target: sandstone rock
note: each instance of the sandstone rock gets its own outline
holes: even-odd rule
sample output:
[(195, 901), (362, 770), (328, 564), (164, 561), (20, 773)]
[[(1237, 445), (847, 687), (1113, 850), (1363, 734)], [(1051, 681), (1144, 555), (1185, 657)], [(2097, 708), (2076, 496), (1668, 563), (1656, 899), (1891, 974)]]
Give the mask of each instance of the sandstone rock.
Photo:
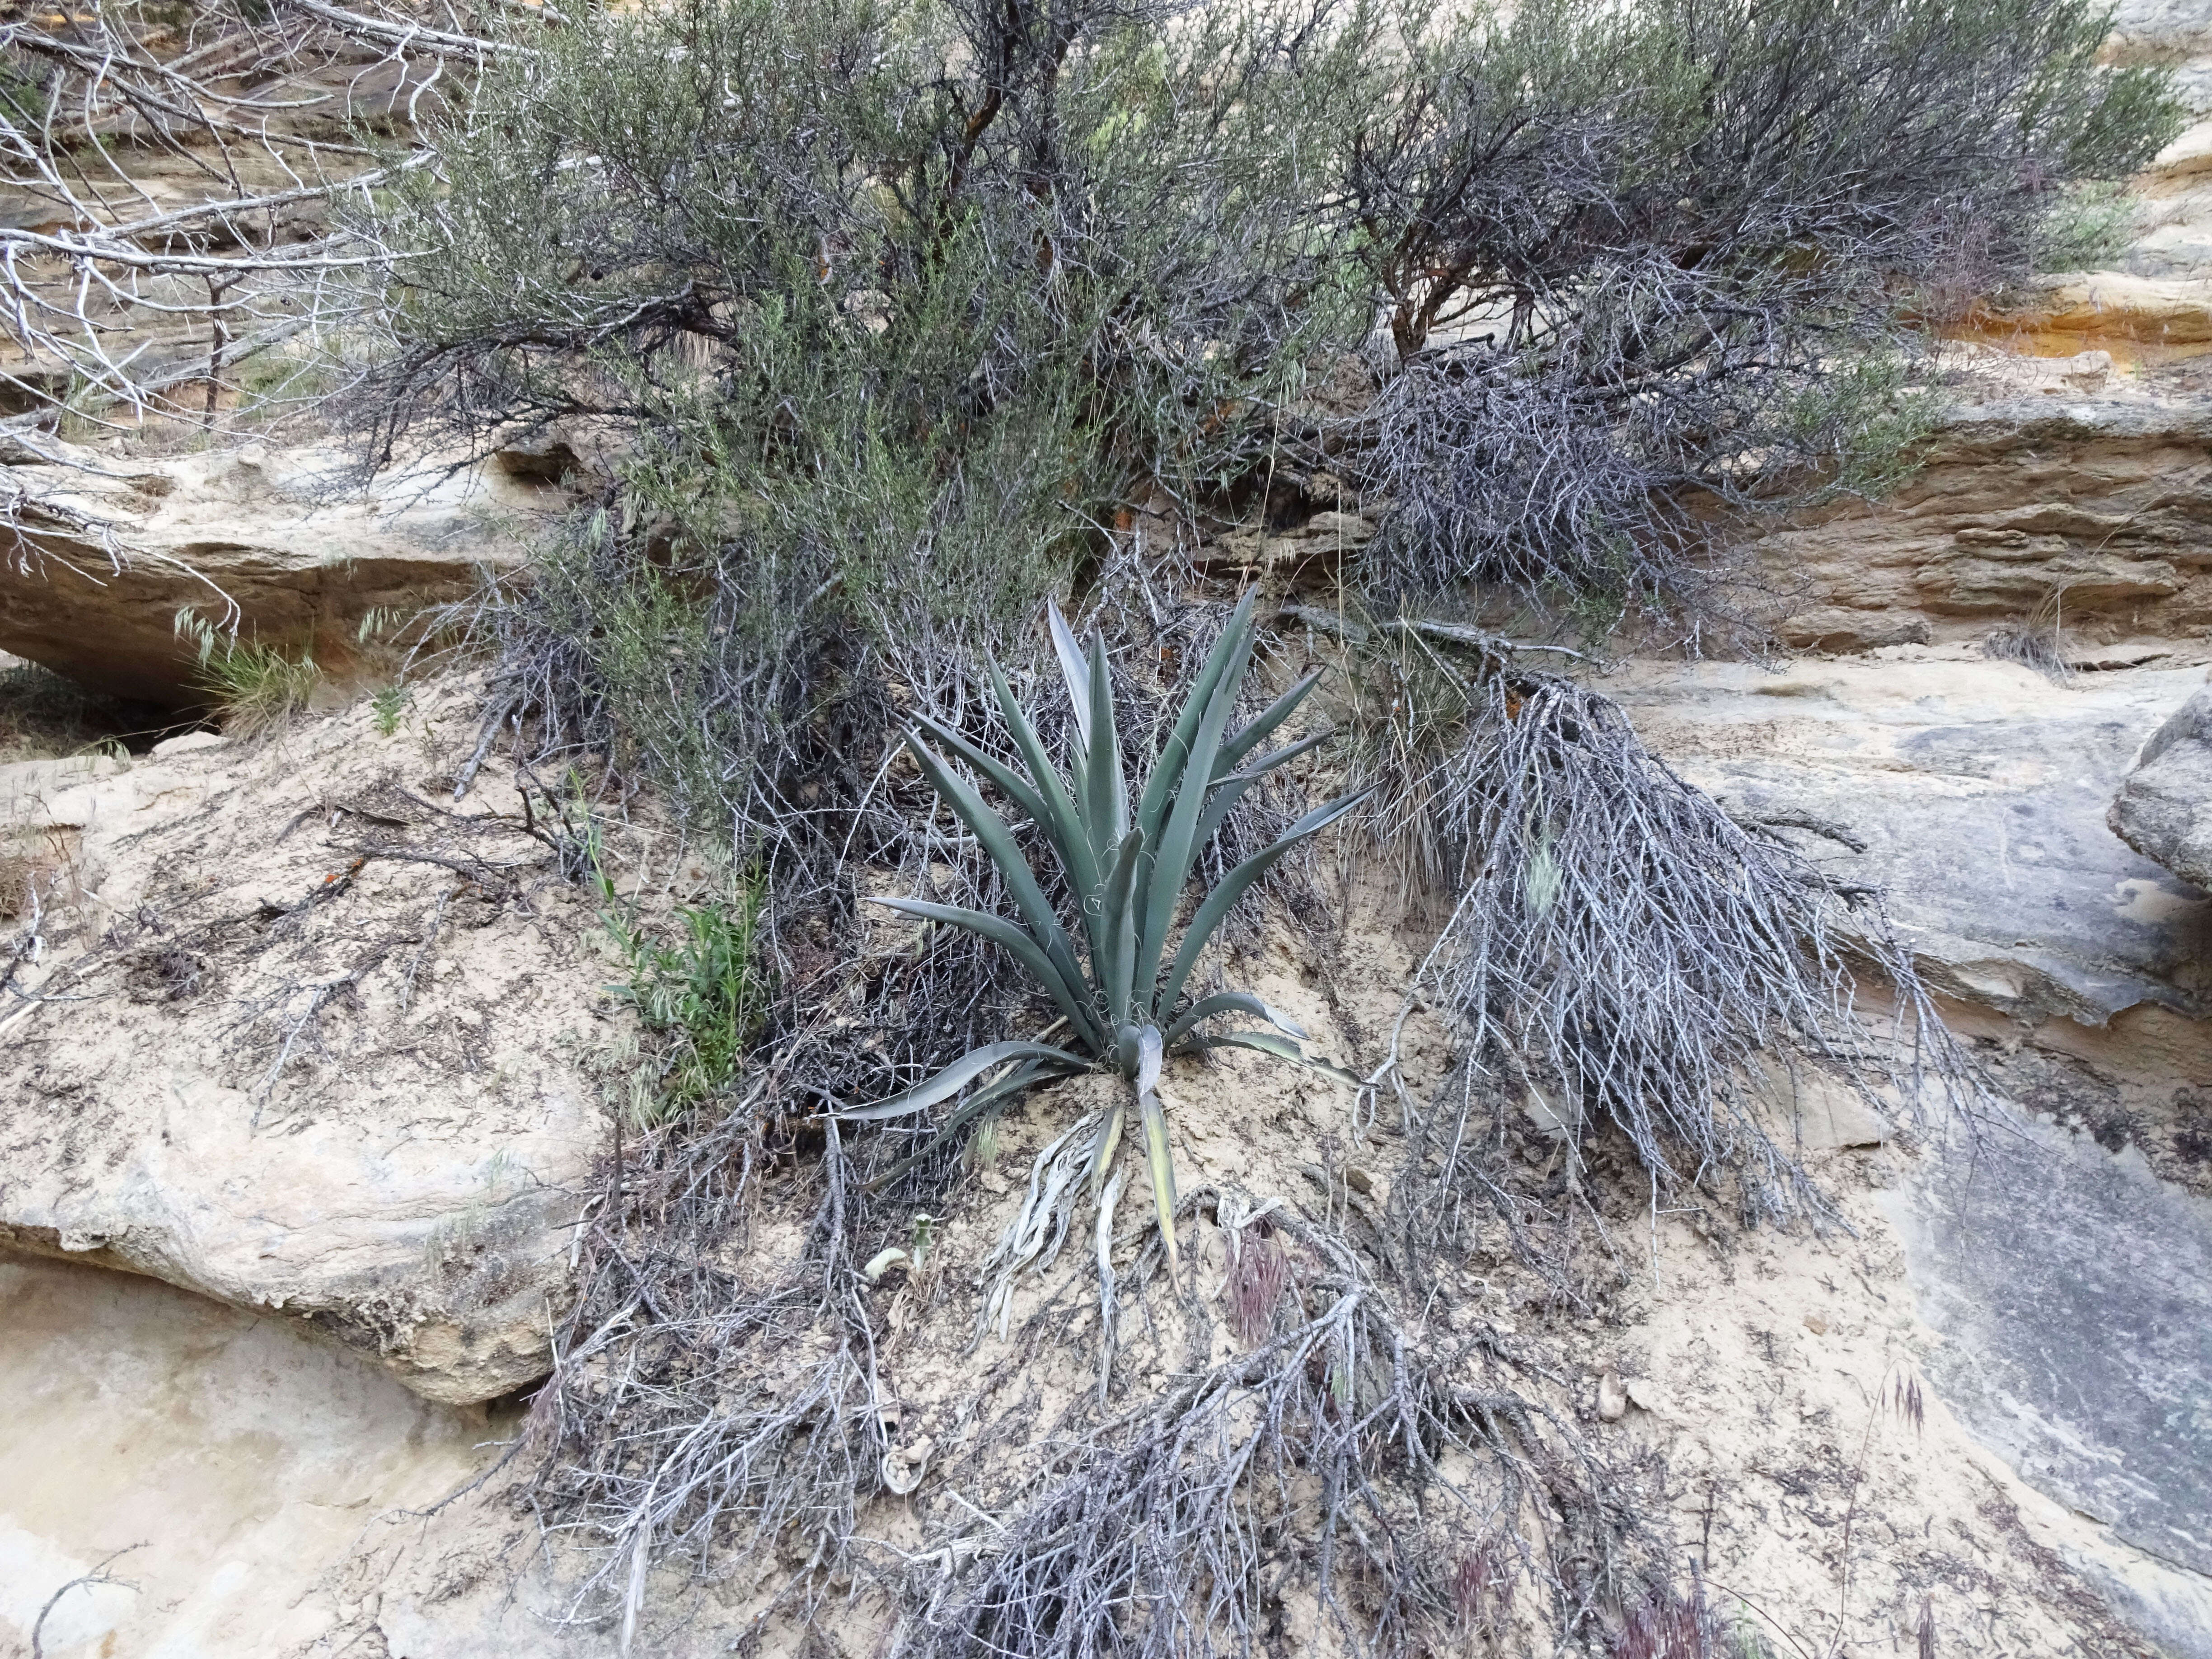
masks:
[[(46, 762), (0, 769), (0, 820), (12, 835), (65, 843), (69, 884), (46, 908), (43, 943), (0, 1015), (0, 1244), (153, 1275), (234, 1305), (283, 1316), (371, 1355), (423, 1396), (450, 1402), (489, 1400), (540, 1376), (568, 1276), (569, 1237), (605, 1130), (586, 1057), (604, 1040), (589, 911), (556, 882), (530, 897), (518, 884), (540, 851), (488, 798), (501, 781), (495, 759), (461, 809), (450, 810), (450, 757), (472, 747), (478, 702), (461, 687), (418, 691), (410, 730), (380, 739), (365, 707), (258, 744), (225, 744), (137, 762)], [(372, 854), (381, 848), (448, 859), (445, 864)]]
[(1776, 1073), (1765, 1077), (1761, 1091), (1782, 1128), (1778, 1139), (1795, 1151), (1808, 1152), (1879, 1146), (1890, 1140), (1894, 1131), (1884, 1115), (1851, 1088), (1810, 1067), (1801, 1067), (1795, 1076)]
[(2168, 147), (2136, 183), (2143, 229), (2124, 254), (2124, 264), (2130, 273), (2149, 277), (2202, 277), (2212, 270), (2212, 121), (2199, 121)]
[(2176, 69), (2179, 92), (2191, 108), (2201, 113), (2212, 107), (2212, 22), (2197, 0), (2124, 0), (2115, 11), (2112, 33), (2102, 55), (2103, 61), (2118, 65), (2154, 64)]
[(1292, 578), (1304, 572), (1333, 569), (1347, 555), (1356, 552), (1375, 537), (1375, 525), (1358, 515), (1331, 509), (1315, 514), (1302, 525), (1274, 533), (1252, 530), (1233, 532), (1203, 544), (1195, 553), (1200, 567), (1218, 572), (1234, 570), (1260, 571)]
[(2198, 690), (2148, 738), (2123, 781), (2108, 814), (2112, 829), (2130, 846), (2199, 889), (2212, 889), (2212, 687)]
[(1953, 1154), (1885, 1202), (1904, 1235), (1923, 1318), (1946, 1338), (1926, 1362), (1942, 1397), (2032, 1485), (2106, 1523), (2120, 1538), (2194, 1574), (2212, 1574), (2212, 1546), (2202, 1522), (2212, 1510), (2212, 1417), (2206, 1413), (2206, 1380), (2212, 1377), (2212, 1204), (2156, 1181), (2131, 1153), (2115, 1158), (2092, 1142), (2023, 1117), (1984, 1128), (1971, 1146), (1966, 1125), (1954, 1126)]
[(2117, 398), (2089, 402), (2002, 401), (1963, 408), (1935, 441), (1924, 468), (1892, 499), (1806, 514), (1760, 539), (1755, 552), (1778, 589), (1798, 596), (1778, 630), (1793, 647), (1835, 652), (1863, 651), (1911, 642), (1979, 640), (1994, 619), (2042, 617), (2070, 649), (2147, 636), (2187, 641), (2212, 631), (2212, 410)]
[(28, 1655), (32, 1628), (53, 1594), (123, 1546), (137, 1545), (112, 1567), (118, 1584), (76, 1589), (55, 1605), (40, 1635), (49, 1659), (167, 1655), (168, 1659), (253, 1659), (366, 1651), (446, 1659), (577, 1659), (609, 1651), (604, 1634), (556, 1628), (558, 1597), (516, 1577), (499, 1554), (505, 1529), (479, 1522), (471, 1534), (447, 1509), (436, 1539), (423, 1543), (424, 1512), (489, 1470), (516, 1419), (437, 1405), (412, 1395), (375, 1367), (273, 1321), (145, 1279), (52, 1261), (0, 1260), (0, 1390), (8, 1426), (0, 1436), (0, 1653)]
[(2068, 356), (2100, 349), (2128, 363), (2166, 363), (2212, 352), (2212, 283), (2193, 276), (2142, 276), (2129, 272), (2099, 271), (2047, 279), (2000, 309), (1977, 309), (1960, 328), (1962, 334), (2002, 343), (2014, 350), (2043, 357)]
[(1595, 1399), (1597, 1413), (1602, 1421), (1616, 1422), (1625, 1416), (1629, 1402), (1628, 1390), (1615, 1371), (1608, 1369), (1601, 1376), (1597, 1385)]
[(1932, 984), (1945, 993), (2026, 1020), (2063, 1015), (2096, 1025), (2141, 1002), (2198, 1017), (2212, 1012), (2212, 902), (2124, 843), (2107, 826), (2105, 811), (2144, 737), (2203, 676), (2203, 669), (2154, 667), (2086, 676), (2063, 689), (2015, 663), (1985, 659), (1968, 647), (1906, 647), (1863, 658), (1797, 661), (1778, 670), (1749, 664), (1635, 665), (1607, 681), (1649, 746), (1690, 780), (1741, 812), (1802, 812), (1840, 824), (1869, 844), (1863, 855), (1807, 836), (1807, 854), (1851, 878), (1886, 887), (1890, 913)]
[(173, 706), (195, 702), (193, 648), (176, 635), (176, 613), (187, 606), (217, 619), (226, 598), (238, 605), (247, 636), (311, 652), (325, 669), (342, 670), (358, 649), (358, 625), (371, 611), (403, 613), (472, 594), (485, 568), (514, 565), (520, 550), (483, 526), (482, 510), (524, 511), (555, 498), (546, 483), (495, 467), (447, 479), (387, 480), (371, 495), (333, 494), (343, 458), (332, 451), (248, 448), (137, 462), (106, 450), (79, 456), (119, 477), (34, 465), (9, 469), (34, 494), (112, 529), (112, 538), (59, 520), (49, 532), (0, 550), (0, 647), (109, 693)]

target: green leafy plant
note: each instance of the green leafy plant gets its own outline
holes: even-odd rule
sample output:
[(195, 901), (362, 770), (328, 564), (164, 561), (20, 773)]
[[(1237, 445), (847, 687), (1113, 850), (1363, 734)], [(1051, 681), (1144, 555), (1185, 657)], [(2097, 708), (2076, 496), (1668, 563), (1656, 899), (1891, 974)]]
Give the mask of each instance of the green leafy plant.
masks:
[(198, 659), (192, 682), (216, 707), (226, 732), (249, 736), (270, 730), (307, 706), (321, 673), (310, 655), (290, 658), (275, 647), (239, 638), (234, 632), (221, 629), (187, 608), (176, 614), (175, 630), (179, 636), (193, 641)]
[(409, 694), (402, 685), (396, 683), (380, 689), (372, 696), (371, 705), (376, 729), (380, 737), (390, 738), (398, 732), (409, 698)]
[[(1086, 652), (1054, 606), (1050, 612), (1054, 646), (1075, 714), (1067, 776), (1054, 768), (1000, 669), (992, 665), (994, 691), (1024, 768), (1018, 772), (948, 727), (924, 718), (906, 740), (928, 780), (998, 866), (1023, 921), (915, 898), (874, 901), (906, 915), (969, 929), (1010, 951), (1059, 1007), (1067, 1035), (1063, 1045), (1025, 1038), (986, 1044), (894, 1099), (842, 1115), (851, 1120), (884, 1120), (927, 1110), (998, 1072), (956, 1108), (923, 1149), (882, 1178), (888, 1180), (979, 1118), (1042, 1081), (1097, 1069), (1117, 1073), (1131, 1085), (1130, 1098), (1109, 1109), (1087, 1159), (1090, 1189), (1097, 1194), (1118, 1149), (1130, 1104), (1139, 1115), (1162, 1237), (1174, 1267), (1176, 1186), (1158, 1085), (1166, 1054), (1234, 1045), (1353, 1080), (1306, 1053), (1299, 1027), (1249, 992), (1222, 991), (1180, 1006), (1203, 951), (1240, 898), (1288, 852), (1348, 812), (1362, 797), (1342, 796), (1304, 816), (1273, 843), (1236, 865), (1200, 902), (1170, 955), (1178, 905), (1199, 855), (1233, 807), (1263, 776), (1322, 740), (1320, 733), (1255, 756), (1314, 689), (1319, 673), (1304, 678), (1233, 735), (1227, 730), (1254, 646), (1253, 595), (1245, 596), (1211, 652), (1142, 789), (1133, 791), (1124, 773), (1103, 640), (1094, 633)], [(922, 735), (967, 762), (1034, 823), (1056, 856), (1081, 913), (1082, 958), (1007, 824)], [(1206, 1033), (1207, 1022), (1231, 1013), (1257, 1017), (1273, 1029)]]
[[(632, 917), (610, 907), (604, 914), (605, 923), (629, 963), (629, 980), (614, 990), (635, 1007), (646, 1030), (662, 1039), (662, 1079), (654, 1100), (655, 1111), (665, 1116), (710, 1097), (735, 1078), (745, 1050), (758, 1034), (769, 1010), (768, 984), (757, 950), (763, 894), (762, 882), (750, 878), (728, 903), (679, 906), (674, 914), (680, 931), (666, 943), (653, 938)], [(612, 901), (611, 885), (602, 872), (599, 878), (603, 898)]]

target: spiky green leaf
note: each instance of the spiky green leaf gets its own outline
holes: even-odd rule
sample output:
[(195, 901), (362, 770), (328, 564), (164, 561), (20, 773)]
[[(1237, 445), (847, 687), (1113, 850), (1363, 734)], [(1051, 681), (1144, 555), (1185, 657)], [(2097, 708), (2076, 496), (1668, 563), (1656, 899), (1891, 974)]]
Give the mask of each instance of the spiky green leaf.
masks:
[(1158, 846), (1170, 808), (1182, 783), (1191, 745), (1200, 725), (1232, 661), (1248, 648), (1257, 589), (1247, 591), (1200, 668), (1173, 728), (1148, 777), (1136, 814), (1136, 824), (1146, 831), (1148, 844)]
[(993, 685), (1000, 709), (1048, 815), (1040, 823), (1060, 860), (1072, 890), (1085, 894), (1097, 889), (1100, 876), (1073, 799), (1057, 769), (1052, 764), (1034, 727), (1016, 699), (996, 661), (989, 665)]
[(1217, 930), (1237, 901), (1270, 868), (1297, 845), (1334, 823), (1365, 799), (1366, 791), (1339, 798), (1304, 815), (1278, 841), (1236, 866), (1200, 905), (1189, 927), (1154, 1007), (1170, 1010), (1212, 933)]
[(1249, 724), (1224, 742), (1217, 763), (1214, 781), (1219, 781), (1249, 754), (1282, 725), (1318, 684), (1324, 671), (1316, 669), (1288, 690)]
[(940, 1150), (984, 1112), (1002, 1106), (1031, 1086), (1076, 1073), (1066, 1066), (1034, 1059), (976, 1091), (960, 1105), (920, 1148), (870, 1180), (866, 1185), (872, 1191), (891, 1183)]
[(1086, 751), (1091, 744), (1089, 665), (1073, 633), (1055, 603), (1048, 603), (1048, 623), (1055, 654), (1066, 684), (1077, 729), (1078, 739)]
[(1201, 852), (1244, 794), (1269, 772), (1325, 740), (1327, 732), (1313, 734), (1271, 753), (1239, 771), (1216, 780), (1216, 787), (1194, 834), (1194, 848)]
[(1133, 828), (1122, 840), (1098, 904), (1098, 925), (1093, 931), (1093, 974), (1103, 974), (1109, 1019), (1117, 1026), (1130, 1020), (1133, 976), (1136, 945), (1136, 926), (1133, 901), (1136, 877), (1144, 848), (1143, 830)]
[(1231, 1012), (1253, 1015), (1263, 1018), (1293, 1038), (1304, 1039), (1308, 1034), (1294, 1022), (1254, 994), (1243, 992), (1225, 992), (1203, 998), (1183, 1014), (1168, 1031), (1163, 1042), (1170, 1050), (1205, 1019)]
[(1158, 1011), (1171, 1005), (1158, 1002), (1152, 994), (1178, 900), (1197, 854), (1196, 830), (1206, 805), (1206, 787), (1189, 786), (1194, 781), (1211, 778), (1222, 733), (1232, 710), (1250, 635), (1248, 629), (1192, 738), (1185, 786), (1176, 791), (1155, 856), (1146, 876), (1134, 978), (1134, 994), (1140, 1006)]
[(1051, 828), (1047, 805), (1032, 786), (1010, 769), (958, 732), (926, 715), (917, 716), (917, 726), (989, 779), (1033, 821), (1049, 834)]
[(1300, 1042), (1272, 1031), (1237, 1031), (1193, 1039), (1196, 1045), (1202, 1048), (1237, 1047), (1264, 1054), (1291, 1062), (1327, 1076), (1355, 1090), (1364, 1086), (1363, 1081), (1353, 1073), (1306, 1052)]
[(1079, 1032), (1086, 1035), (1097, 1028), (1097, 1015), (1085, 986), (1079, 980), (1073, 986), (1030, 935), (1006, 919), (971, 909), (912, 898), (881, 897), (869, 901), (881, 907), (927, 920), (964, 928), (1004, 947), (1017, 957), (1069, 1018)]
[(842, 1121), (873, 1121), (915, 1113), (951, 1097), (986, 1071), (1011, 1059), (1040, 1060), (1077, 1070), (1089, 1069), (1090, 1060), (1054, 1046), (1027, 1040), (1008, 1040), (985, 1045), (956, 1060), (922, 1083), (888, 1100), (866, 1108), (842, 1109), (831, 1114)]
[[(939, 794), (976, 836), (1000, 872), (1030, 931), (1068, 985), (1085, 984), (1063, 928), (1006, 825), (956, 773), (915, 736), (909, 733), (908, 745)], [(1103, 1034), (1095, 1016), (1087, 1013), (1079, 1023), (1094, 1045), (1103, 1046)]]
[(1105, 869), (1113, 850), (1128, 833), (1128, 799), (1110, 686), (1108, 657), (1103, 639), (1094, 632), (1089, 659), (1090, 729), (1092, 734), (1081, 797), (1089, 838), (1098, 867)]

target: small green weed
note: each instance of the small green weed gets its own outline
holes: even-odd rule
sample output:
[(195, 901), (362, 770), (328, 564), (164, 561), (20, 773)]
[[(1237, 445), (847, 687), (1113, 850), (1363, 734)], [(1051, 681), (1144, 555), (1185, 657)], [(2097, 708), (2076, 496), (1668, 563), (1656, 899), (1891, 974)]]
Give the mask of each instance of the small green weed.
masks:
[(395, 683), (380, 690), (372, 696), (371, 706), (376, 728), (380, 736), (388, 738), (395, 735), (398, 729), (410, 696), (401, 684)]
[(215, 626), (189, 608), (176, 614), (176, 634), (196, 643), (198, 663), (193, 684), (215, 704), (226, 732), (247, 736), (266, 732), (305, 708), (319, 678), (319, 668), (306, 653), (294, 659), (270, 647), (241, 639)]
[(629, 913), (615, 906), (611, 884), (601, 870), (597, 877), (605, 905), (602, 919), (629, 968), (629, 981), (611, 988), (635, 1006), (647, 1033), (659, 1041), (659, 1088), (647, 1111), (654, 1117), (674, 1116), (714, 1097), (735, 1078), (746, 1050), (766, 1022), (768, 978), (757, 956), (764, 883), (756, 875), (740, 878), (727, 902), (679, 906), (674, 915), (679, 930), (672, 940), (654, 939)]

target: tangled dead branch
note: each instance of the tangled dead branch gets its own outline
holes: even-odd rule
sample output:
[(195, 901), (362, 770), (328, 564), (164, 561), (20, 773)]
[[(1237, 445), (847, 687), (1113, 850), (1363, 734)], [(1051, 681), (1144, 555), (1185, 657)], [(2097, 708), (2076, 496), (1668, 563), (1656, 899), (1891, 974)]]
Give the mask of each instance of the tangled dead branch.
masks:
[[(221, 412), (250, 406), (254, 419), (314, 407), (331, 390), (330, 338), (360, 321), (363, 276), (383, 250), (340, 210), (425, 163), (428, 153), (410, 142), (417, 122), (458, 97), (488, 59), (508, 50), (477, 17), (444, 1), (343, 7), (313, 0), (194, 0), (174, 8), (118, 5), (53, 12), (19, 9), (0, 25), (0, 175), (18, 204), (0, 232), (0, 434), (15, 464), (102, 474), (100, 458), (77, 441), (133, 432), (163, 418), (214, 427)], [(91, 548), (112, 568), (158, 556), (123, 538), (116, 526), (16, 477), (0, 489), (0, 524), (11, 560), (33, 574), (48, 558), (71, 565)], [(238, 621), (228, 596), (215, 592), (227, 626)]]
[[(587, 1545), (592, 1567), (574, 1592), (573, 1617), (612, 1616), (643, 1561), (685, 1560), (702, 1573), (775, 1562), (797, 1515), (824, 1516), (834, 1490), (842, 1518), (809, 1567), (843, 1571), (853, 1507), (876, 1489), (883, 1431), (856, 1430), (876, 1393), (854, 1250), (895, 1215), (937, 1207), (954, 1158), (911, 1158), (932, 1127), (890, 1124), (848, 1148), (825, 1109), (883, 1097), (981, 1044), (1042, 1022), (1042, 1001), (989, 950), (954, 928), (879, 927), (872, 943), (854, 902), (864, 884), (992, 910), (1003, 903), (997, 869), (971, 838), (942, 819), (925, 781), (894, 768), (893, 701), (994, 750), (1006, 737), (981, 674), (956, 653), (919, 641), (901, 659), (835, 658), (852, 696), (848, 751), (833, 771), (820, 765), (819, 727), (788, 735), (764, 719), (760, 741), (811, 787), (804, 797), (753, 784), (738, 823), (769, 875), (761, 937), (778, 974), (774, 1022), (740, 1087), (653, 1130), (623, 1159), (578, 1255), (582, 1295), (561, 1332), (559, 1370), (537, 1408), (541, 1460), (532, 1492), (550, 1532)], [(1222, 610), (1138, 607), (1099, 612), (1131, 759), (1148, 754), (1222, 625)], [(507, 672), (531, 757), (547, 763), (611, 736), (589, 679), (551, 672), (547, 641), (508, 612)], [(780, 1206), (812, 1205), (802, 1245), (771, 1281), (719, 1267), (746, 1237), (771, 1170)], [(1296, 785), (1273, 775), (1225, 823), (1202, 859), (1213, 878), (1280, 833), (1303, 804)], [(1042, 659), (1009, 665), (1014, 691), (1055, 746), (1069, 714), (1056, 668)], [(550, 795), (529, 822), (554, 841), (588, 838), (576, 803)], [(1270, 878), (1273, 892), (1308, 906), (1303, 871), (1286, 863)], [(796, 1400), (838, 1405), (825, 1419), (792, 1414)], [(561, 860), (578, 880), (592, 868), (587, 853)], [(1244, 716), (1258, 713), (1268, 694), (1255, 685)]]
[(860, 1279), (850, 1253), (860, 1183), (833, 1126), (804, 1183), (815, 1197), (801, 1249), (762, 1269), (738, 1267), (766, 1169), (793, 1151), (794, 1126), (771, 1119), (772, 1078), (763, 1078), (704, 1135), (683, 1124), (647, 1138), (625, 1161), (618, 1142), (608, 1186), (577, 1245), (585, 1293), (561, 1330), (554, 1381), (538, 1395), (529, 1434), (539, 1458), (526, 1493), (550, 1539), (577, 1545), (562, 1560), (586, 1564), (569, 1589), (569, 1619), (618, 1622), (627, 1653), (646, 1601), (648, 1572), (679, 1562), (702, 1579), (750, 1567), (774, 1604), (790, 1596), (809, 1617), (830, 1580), (848, 1575), (859, 1509), (879, 1489), (887, 1423)]
[[(1733, 1177), (1746, 1220), (1826, 1213), (1792, 1147), (1794, 1101), (1822, 1079), (1868, 1096), (1887, 1085), (1893, 1108), (1916, 1120), (1929, 1093), (1969, 1108), (1980, 1097), (1978, 1070), (1942, 1024), (1907, 951), (1892, 934), (1874, 888), (1832, 875), (1795, 850), (1773, 823), (1741, 823), (1646, 751), (1618, 707), (1588, 685), (1522, 668), (1498, 652), (1451, 656), (1423, 633), (1395, 629), (1356, 645), (1364, 773), (1382, 785), (1374, 829), (1412, 883), (1450, 907), (1419, 980), (1457, 1019), (1465, 1040), (1457, 1075), (1441, 1099), (1411, 1109), (1425, 1194), (1408, 1199), (1410, 1224), (1436, 1242), (1449, 1233), (1473, 1150), (1503, 1111), (1522, 1108), (1565, 1136), (1571, 1161), (1594, 1122), (1616, 1125), (1649, 1174), (1655, 1201)], [(1848, 829), (1799, 824), (1850, 845)]]
[[(1599, 1458), (1567, 1422), (1518, 1391), (1511, 1367), (1479, 1340), (1435, 1346), (1413, 1340), (1356, 1251), (1331, 1232), (1235, 1193), (1207, 1188), (1186, 1200), (1253, 1232), (1240, 1249), (1295, 1253), (1273, 1334), (1227, 1361), (1192, 1366), (1135, 1405), (1099, 1421), (1079, 1406), (1048, 1436), (1046, 1468), (990, 1484), (1004, 1512), (939, 1543), (948, 1562), (975, 1561), (929, 1585), (902, 1651), (932, 1654), (1216, 1656), (1281, 1642), (1294, 1622), (1307, 1639), (1375, 1656), (1434, 1652), (1472, 1636), (1503, 1637), (1516, 1588), (1537, 1624), (1565, 1636), (1595, 1625), (1596, 1613), (1629, 1603), (1659, 1566), (1638, 1515), (1638, 1471)], [(1158, 1270), (1157, 1240), (1138, 1256), (1136, 1283)]]

